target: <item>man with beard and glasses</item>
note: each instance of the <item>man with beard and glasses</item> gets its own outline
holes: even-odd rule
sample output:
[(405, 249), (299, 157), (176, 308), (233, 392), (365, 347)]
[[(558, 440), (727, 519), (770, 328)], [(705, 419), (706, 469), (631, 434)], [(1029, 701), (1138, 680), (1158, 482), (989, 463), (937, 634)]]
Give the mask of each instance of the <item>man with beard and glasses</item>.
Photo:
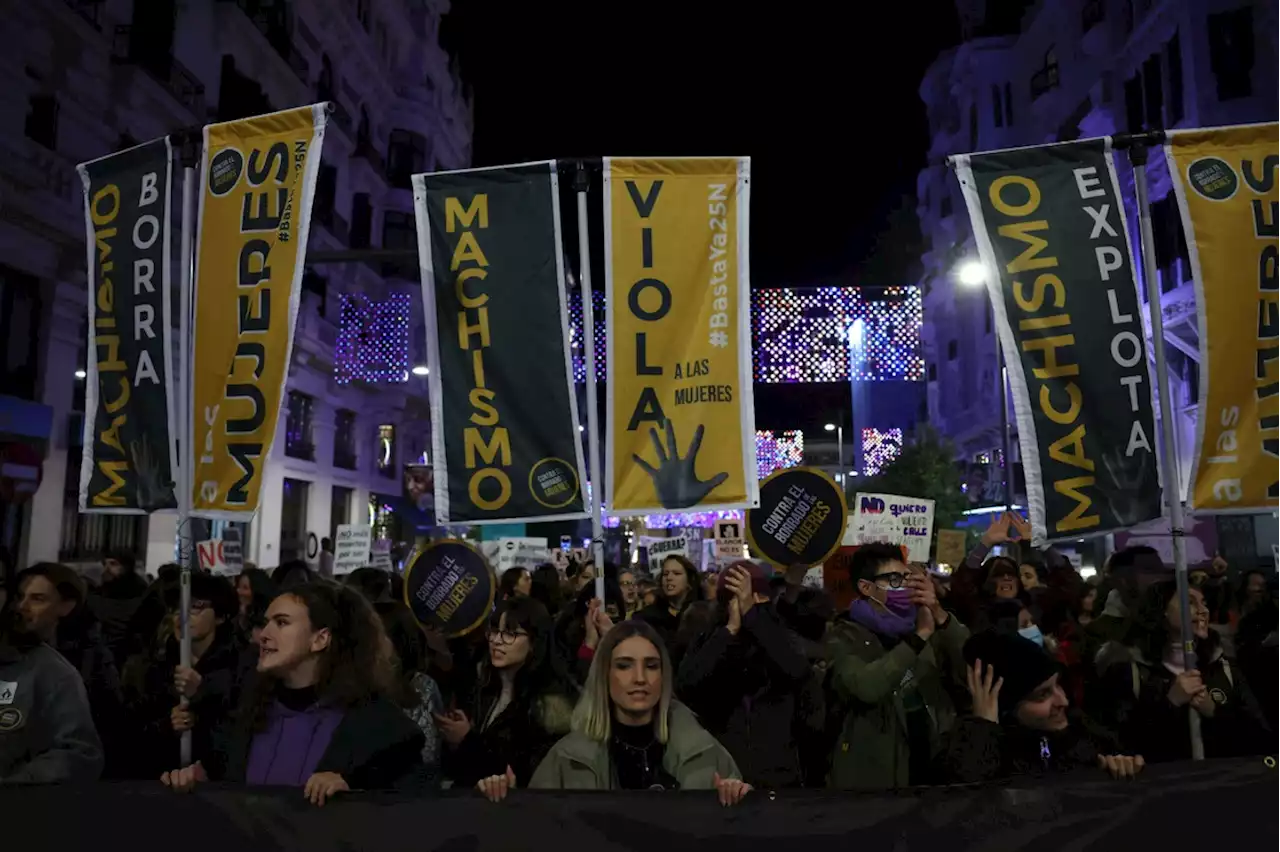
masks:
[(905, 566), (900, 548), (882, 544), (862, 545), (851, 559), (850, 573), (858, 593), (847, 615), (839, 617), (827, 635), (833, 698), (840, 703), (844, 719), (832, 761), (830, 786), (839, 789), (884, 789), (933, 783), (936, 757), (956, 717), (946, 686), (963, 688), (965, 681), (962, 648), (969, 635), (968, 629), (939, 605), (930, 578)]

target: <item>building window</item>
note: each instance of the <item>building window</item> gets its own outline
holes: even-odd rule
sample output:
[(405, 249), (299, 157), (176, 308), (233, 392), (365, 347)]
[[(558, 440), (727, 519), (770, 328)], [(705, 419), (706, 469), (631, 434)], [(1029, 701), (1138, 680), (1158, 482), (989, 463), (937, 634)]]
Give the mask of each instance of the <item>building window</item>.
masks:
[(279, 557), (281, 564), (291, 560), (305, 560), (307, 548), (307, 531), (306, 524), (309, 483), (302, 480), (285, 478), (282, 485), (281, 516), (279, 551)]
[(1168, 109), (1169, 125), (1171, 126), (1181, 121), (1185, 116), (1181, 49), (1179, 35), (1175, 33), (1166, 47), (1165, 53), (1169, 87), (1168, 94)]
[[(0, 341), (0, 386), (4, 394), (31, 400), (37, 400), (38, 361), (42, 312), (41, 289), (38, 279), (0, 265), (0, 327), (7, 331)], [(78, 386), (83, 389), (84, 383), (79, 381)]]
[(940, 217), (945, 218), (951, 216), (953, 211), (952, 208), (952, 198), (949, 190), (945, 190), (940, 201)]
[(332, 489), (329, 536), (336, 543), (339, 526), (351, 523), (350, 513), (353, 490), (349, 488), (334, 485)]
[(334, 467), (349, 470), (355, 470), (357, 466), (356, 433), (356, 412), (344, 409), (338, 409), (335, 416), (335, 435), (333, 463)]
[(948, 361), (954, 361), (958, 356), (958, 344), (956, 340), (952, 340), (948, 342), (947, 351), (947, 355)]
[(1005, 121), (1006, 126), (1012, 127), (1014, 123), (1013, 102), (1013, 97), (1012, 86), (1010, 82), (1004, 83), (1004, 99)]
[(395, 426), (388, 424), (378, 426), (377, 457), (377, 470), (383, 476), (389, 478), (396, 478), (395, 449)]
[(1252, 7), (1247, 5), (1230, 11), (1211, 14), (1207, 17), (1210, 53), (1210, 66), (1215, 77), (1218, 100), (1225, 101), (1252, 95), (1252, 72), (1255, 58)]
[(970, 149), (976, 151), (978, 140), (978, 109), (976, 103), (971, 103), (969, 114), (969, 127)]
[(1004, 112), (1002, 102), (1001, 87), (997, 84), (991, 84), (991, 92), (993, 116), (993, 123), (996, 128), (1002, 127), (1004, 122)]
[(1059, 85), (1059, 71), (1055, 48), (1050, 47), (1045, 54), (1043, 67), (1032, 76), (1030, 88), (1033, 100)]
[(388, 260), (383, 263), (382, 273), (384, 277), (396, 277), (416, 280), (419, 276), (419, 268), (416, 255), (417, 241), (414, 214), (395, 211), (385, 211), (383, 221), (382, 245), (384, 249), (392, 249), (416, 252), (412, 257), (408, 256), (403, 260)]
[(329, 101), (334, 99), (335, 90), (332, 63), (327, 54), (322, 56), (321, 67), (316, 86), (317, 101)]
[(51, 150), (56, 150), (59, 106), (56, 98), (52, 95), (40, 94), (29, 97), (24, 133), (28, 138)]
[(409, 188), (411, 184), (411, 175), (427, 171), (427, 140), (420, 134), (401, 129), (395, 129), (390, 132), (387, 160), (387, 179), (390, 184), (399, 188)]
[(927, 381), (932, 382), (937, 380), (937, 367), (935, 363), (930, 363), (927, 368)]
[(313, 415), (314, 399), (303, 393), (292, 391), (288, 393), (286, 427), (286, 455), (310, 461), (314, 461), (313, 428)]
[(350, 240), (351, 247), (357, 249), (369, 248), (371, 243), (372, 207), (369, 193), (356, 193), (353, 198), (353, 209), (351, 225)]
[(1164, 127), (1163, 110), (1164, 105), (1162, 72), (1160, 54), (1155, 54), (1145, 60), (1142, 67), (1144, 106), (1144, 116), (1147, 128), (1154, 129)]
[(1124, 90), (1126, 125), (1129, 132), (1138, 132), (1143, 129), (1144, 115), (1142, 80), (1139, 74), (1125, 81)]
[(983, 311), (984, 319), (984, 332), (989, 335), (992, 331), (992, 311), (988, 309)]
[(367, 32), (370, 31), (370, 0), (357, 0), (356, 7), (356, 15), (361, 25)]

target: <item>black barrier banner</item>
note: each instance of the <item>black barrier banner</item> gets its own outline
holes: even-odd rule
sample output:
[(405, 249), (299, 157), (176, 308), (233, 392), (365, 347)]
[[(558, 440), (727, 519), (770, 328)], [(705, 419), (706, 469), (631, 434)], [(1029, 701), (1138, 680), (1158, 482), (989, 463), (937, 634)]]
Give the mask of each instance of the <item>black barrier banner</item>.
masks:
[[(1094, 770), (1051, 779), (1021, 778), (1004, 786), (935, 788), (869, 795), (804, 792), (751, 792), (739, 806), (723, 809), (710, 791), (651, 793), (584, 793), (515, 791), (498, 805), (469, 790), (416, 799), (390, 794), (341, 793), (320, 808), (307, 804), (300, 790), (209, 785), (178, 795), (155, 782), (70, 788), (53, 785), (2, 788), (0, 813), (22, 816), (6, 822), (6, 848), (25, 850), (99, 848), (104, 837), (126, 838), (130, 852), (301, 850), (316, 852), (401, 850), (407, 848), (477, 852), (568, 850), (663, 852), (715, 848), (767, 852), (789, 849), (928, 850), (1001, 850), (1005, 852), (1118, 852), (1219, 849), (1228, 837), (1251, 849), (1273, 841), (1277, 834), (1276, 771), (1259, 760), (1149, 765), (1135, 781), (1115, 781)], [(74, 819), (67, 819), (68, 796), (74, 793)]]
[(810, 566), (822, 563), (841, 545), (848, 514), (844, 491), (822, 470), (804, 467), (779, 469), (760, 484), (760, 507), (746, 511), (747, 536), (753, 553), (783, 568), (799, 563)]
[(449, 638), (465, 635), (484, 623), (493, 608), (496, 587), (491, 570), (480, 553), (471, 545), (459, 540), (441, 540), (428, 545), (414, 560), (406, 572), (404, 584), (405, 602), (421, 624), (439, 629)]
[(174, 418), (174, 375), (171, 360), (171, 319), (169, 274), (171, 155), (170, 140), (166, 137), (78, 166), (84, 189), (89, 289), (85, 411), (79, 502), (80, 512), (137, 514), (176, 508), (175, 475), (177, 469)]
[(1142, 303), (1138, 300), (1124, 210), (1112, 162), (1109, 138), (958, 156), (954, 161), (972, 222), (994, 307), (1015, 407), (1034, 541), (1110, 533), (1161, 516), (1160, 474), (1153, 414), (1153, 386), (1145, 349)]
[(551, 162), (413, 176), (427, 330), (436, 515), (440, 524), (554, 520), (586, 517), (581, 474), (584, 469), (572, 372), (561, 245), (556, 164)]

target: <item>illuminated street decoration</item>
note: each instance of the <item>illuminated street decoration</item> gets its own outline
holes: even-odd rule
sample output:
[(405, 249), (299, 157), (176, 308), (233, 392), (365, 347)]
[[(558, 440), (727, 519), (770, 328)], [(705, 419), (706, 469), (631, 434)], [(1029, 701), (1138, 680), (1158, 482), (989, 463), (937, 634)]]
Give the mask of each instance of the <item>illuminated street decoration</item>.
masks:
[[(847, 329), (858, 318), (865, 320), (865, 357), (860, 378), (865, 381), (923, 381), (925, 368), (921, 347), (922, 304), (920, 290), (915, 287), (876, 288), (877, 299), (866, 298), (859, 287), (817, 287), (753, 291), (752, 318), (755, 382), (762, 383), (849, 381)], [(583, 315), (580, 292), (573, 290), (568, 299), (575, 382), (585, 381), (585, 367), (581, 348)], [(597, 380), (605, 380), (605, 352), (604, 293), (593, 291)]]
[(862, 433), (863, 461), (863, 474), (867, 476), (877, 475), (885, 466), (900, 454), (903, 443), (903, 429), (893, 428), (883, 430), (872, 428), (863, 428)]
[(858, 379), (864, 381), (921, 381), (924, 376), (924, 362), (920, 344), (923, 305), (918, 287), (875, 288), (876, 298), (867, 298), (860, 287), (819, 287), (761, 290), (754, 292), (753, 321), (756, 383), (839, 382), (851, 379), (847, 330), (857, 318), (864, 320), (864, 354)]
[(404, 383), (409, 379), (410, 350), (409, 341), (411, 300), (409, 294), (395, 293), (380, 301), (373, 301), (361, 294), (345, 294), (341, 296), (340, 323), (334, 350), (334, 377), (339, 386), (356, 381), (371, 383)]
[(804, 436), (802, 431), (793, 430), (776, 433), (767, 431), (757, 431), (755, 436), (758, 476), (762, 480), (778, 469), (797, 466), (803, 463)]

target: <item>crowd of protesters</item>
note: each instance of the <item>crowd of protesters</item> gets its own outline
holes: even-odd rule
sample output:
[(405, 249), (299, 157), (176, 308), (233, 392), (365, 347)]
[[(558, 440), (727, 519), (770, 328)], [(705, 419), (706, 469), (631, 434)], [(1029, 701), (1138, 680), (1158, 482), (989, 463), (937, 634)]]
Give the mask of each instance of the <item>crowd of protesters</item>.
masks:
[[(850, 559), (851, 605), (838, 608), (826, 590), (804, 587), (805, 565), (780, 573), (744, 559), (707, 574), (681, 555), (667, 556), (656, 575), (604, 565), (602, 598), (590, 563), (507, 570), (499, 579), (494, 610), (483, 629), (452, 639), (419, 624), (404, 602), (400, 576), (369, 567), (335, 580), (294, 561), (267, 573), (248, 565), (234, 580), (196, 572), (190, 579), (190, 665), (180, 664), (179, 568), (165, 565), (149, 582), (125, 552), (107, 558), (96, 586), (64, 564), (40, 563), (23, 569), (0, 617), (0, 784), (150, 778), (181, 792), (208, 780), (299, 788), (317, 806), (345, 790), (470, 788), (496, 802), (515, 789), (706, 789), (731, 806), (756, 789), (816, 788), (870, 790), (990, 780), (1087, 768), (1123, 779), (1154, 763), (1191, 757), (1190, 713), (1196, 713), (1207, 758), (1276, 754), (1277, 607), (1267, 575), (1246, 565), (1232, 584), (1222, 559), (1192, 575), (1190, 597), (1195, 667), (1185, 665), (1177, 584), (1155, 550), (1137, 546), (1118, 551), (1089, 583), (1057, 551), (1032, 549), (1027, 521), (1010, 512), (997, 517), (961, 566), (946, 578), (905, 560), (896, 546), (864, 545)], [(179, 741), (189, 732), (195, 761), (182, 766)]]

